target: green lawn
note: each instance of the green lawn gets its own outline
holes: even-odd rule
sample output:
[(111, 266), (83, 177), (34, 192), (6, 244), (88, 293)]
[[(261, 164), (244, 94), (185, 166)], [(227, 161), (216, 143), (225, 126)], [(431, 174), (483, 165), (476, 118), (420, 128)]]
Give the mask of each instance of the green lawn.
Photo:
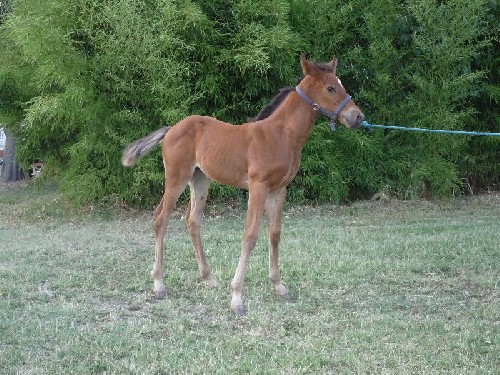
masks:
[(292, 303), (275, 297), (267, 277), (267, 244), (263, 230), (246, 275), (244, 299), (248, 314), (240, 318), (229, 311), (231, 281), (239, 255), (244, 211), (210, 207), (202, 229), (208, 259), (221, 286), (213, 290), (203, 287), (181, 213), (172, 220), (166, 243), (166, 269), (167, 298), (161, 302), (152, 298), (149, 272), (153, 261), (152, 214), (99, 209), (73, 210), (52, 190), (36, 192), (21, 185), (11, 187), (0, 186), (0, 374), (344, 374), (500, 374), (500, 198), (499, 194), (439, 202), (419, 201), (363, 202), (348, 206), (288, 207), (285, 211), (281, 248), (282, 277), (292, 296)]

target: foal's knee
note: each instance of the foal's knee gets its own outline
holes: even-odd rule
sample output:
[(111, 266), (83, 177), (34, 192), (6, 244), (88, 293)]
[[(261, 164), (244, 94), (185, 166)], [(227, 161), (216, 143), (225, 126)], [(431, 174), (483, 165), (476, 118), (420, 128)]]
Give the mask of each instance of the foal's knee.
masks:
[(186, 218), (186, 224), (188, 229), (190, 233), (196, 233), (200, 231), (200, 226), (201, 228), (200, 222), (201, 221), (197, 220), (190, 216)]
[(272, 247), (275, 248), (279, 245), (281, 234), (281, 230), (279, 229), (269, 230), (269, 240)]
[(163, 215), (159, 214), (155, 221), (155, 231), (156, 235), (163, 233), (165, 226), (166, 222), (166, 218)]
[(246, 235), (243, 240), (243, 249), (252, 250), (255, 246), (257, 242), (258, 238), (258, 234), (255, 234), (251, 233), (253, 234)]

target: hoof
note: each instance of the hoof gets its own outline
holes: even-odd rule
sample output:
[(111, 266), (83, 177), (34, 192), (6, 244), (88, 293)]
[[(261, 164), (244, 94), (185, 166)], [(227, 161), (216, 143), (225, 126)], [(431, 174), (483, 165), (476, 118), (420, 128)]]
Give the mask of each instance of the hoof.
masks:
[(240, 306), (231, 307), (231, 309), (235, 315), (240, 316), (241, 316), (245, 315), (245, 311), (244, 307), (240, 305)]
[(166, 296), (166, 290), (160, 290), (158, 291), (153, 291), (154, 295), (156, 299), (160, 299), (160, 300), (165, 298)]
[(231, 309), (237, 316), (241, 316), (245, 314), (245, 310), (244, 308), (240, 293), (232, 296), (231, 305)]
[(218, 287), (218, 282), (214, 279), (216, 278), (210, 277), (209, 279), (205, 279), (204, 281), (205, 285), (209, 288), (214, 288)]
[(153, 291), (154, 294), (156, 299), (164, 299), (166, 295), (166, 289), (164, 284), (162, 283), (164, 282), (156, 281), (155, 280)]
[(291, 302), (291, 297), (289, 293), (287, 291), (286, 293), (279, 295), (283, 298), (288, 302)]
[(166, 295), (166, 289), (164, 283), (160, 280), (154, 280), (154, 285), (153, 292), (155, 296), (156, 299), (164, 299)]
[(289, 302), (292, 300), (288, 291), (282, 284), (279, 284), (275, 286), (275, 291), (277, 296), (279, 296), (283, 298), (287, 301)]

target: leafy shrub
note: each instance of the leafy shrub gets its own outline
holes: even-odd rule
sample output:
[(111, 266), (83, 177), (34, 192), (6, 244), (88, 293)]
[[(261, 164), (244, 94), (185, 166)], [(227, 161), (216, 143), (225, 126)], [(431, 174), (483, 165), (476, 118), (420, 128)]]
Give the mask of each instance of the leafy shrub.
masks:
[[(62, 189), (77, 202), (88, 203), (113, 194), (129, 204), (152, 207), (161, 194), (164, 177), (159, 153), (145, 159), (133, 169), (123, 169), (118, 162), (124, 145), (166, 124), (172, 124), (192, 113), (213, 115), (227, 122), (240, 123), (257, 112), (282, 86), (291, 85), (301, 73), (298, 61), (300, 52), (317, 61), (328, 61), (336, 54), (340, 61), (338, 74), (370, 122), (436, 128), (498, 131), (498, 104), (498, 69), (498, 42), (491, 43), (499, 28), (497, 3), (484, 0), (435, 1), (431, 0), (386, 1), (262, 0), (228, 1), (224, 0), (138, 1), (63, 0), (56, 2), (12, 0), (0, 32), (0, 119), (20, 134), (18, 157), (26, 165), (41, 157), (61, 182)], [(466, 190), (498, 184), (500, 180), (498, 162), (499, 140), (376, 131), (371, 133), (340, 130), (332, 134), (325, 123), (319, 119), (304, 150), (301, 170), (290, 188), (289, 197), (296, 202), (342, 201), (366, 197), (382, 190), (401, 197), (446, 196)], [(213, 185), (212, 194), (222, 198), (239, 194), (236, 189)]]

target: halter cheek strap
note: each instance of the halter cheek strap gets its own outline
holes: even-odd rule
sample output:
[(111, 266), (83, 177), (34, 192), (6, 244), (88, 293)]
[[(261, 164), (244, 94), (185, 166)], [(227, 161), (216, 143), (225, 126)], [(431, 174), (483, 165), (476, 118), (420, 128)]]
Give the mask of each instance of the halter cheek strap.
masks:
[(336, 131), (335, 123), (340, 112), (351, 99), (351, 95), (347, 95), (336, 109), (334, 112), (330, 111), (323, 108), (318, 104), (313, 101), (303, 93), (301, 89), (296, 85), (295, 90), (300, 97), (306, 102), (312, 106), (314, 110), (330, 119), (330, 127), (332, 131)]

